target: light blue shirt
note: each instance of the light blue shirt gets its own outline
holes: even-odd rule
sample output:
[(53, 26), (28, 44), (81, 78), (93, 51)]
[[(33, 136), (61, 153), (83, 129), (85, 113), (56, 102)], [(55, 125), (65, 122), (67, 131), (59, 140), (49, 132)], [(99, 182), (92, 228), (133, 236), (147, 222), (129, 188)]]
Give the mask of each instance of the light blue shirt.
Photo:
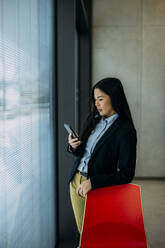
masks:
[(104, 115), (96, 126), (94, 130), (93, 130), (88, 138), (86, 145), (84, 154), (80, 161), (80, 163), (78, 167), (78, 170), (82, 172), (86, 172), (87, 174), (88, 168), (88, 163), (92, 154), (93, 151), (98, 141), (102, 136), (105, 132), (113, 123), (119, 116), (118, 112), (117, 114), (116, 112), (115, 114), (107, 118), (104, 117)]

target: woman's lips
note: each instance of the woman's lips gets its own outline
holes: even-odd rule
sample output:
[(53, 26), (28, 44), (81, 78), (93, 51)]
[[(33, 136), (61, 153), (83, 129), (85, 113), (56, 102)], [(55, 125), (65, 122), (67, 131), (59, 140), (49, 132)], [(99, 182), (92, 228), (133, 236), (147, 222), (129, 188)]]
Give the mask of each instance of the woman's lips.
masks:
[(103, 109), (98, 109), (99, 112), (103, 111), (101, 110)]

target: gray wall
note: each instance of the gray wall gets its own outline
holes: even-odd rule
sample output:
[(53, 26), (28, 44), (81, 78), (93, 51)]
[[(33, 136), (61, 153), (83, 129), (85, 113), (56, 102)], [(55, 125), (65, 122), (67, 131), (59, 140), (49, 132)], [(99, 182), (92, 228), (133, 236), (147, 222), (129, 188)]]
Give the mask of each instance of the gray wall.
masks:
[(137, 155), (137, 163), (136, 176), (149, 177), (165, 177), (165, 168), (164, 164), (165, 158), (165, 134), (164, 130), (165, 124), (165, 110), (164, 112), (165, 99), (164, 95), (165, 91), (165, 0), (107, 0), (93, 0), (93, 65), (93, 77), (92, 82), (94, 84), (103, 77), (112, 76), (118, 77), (122, 81), (132, 114), (137, 131), (138, 138)]

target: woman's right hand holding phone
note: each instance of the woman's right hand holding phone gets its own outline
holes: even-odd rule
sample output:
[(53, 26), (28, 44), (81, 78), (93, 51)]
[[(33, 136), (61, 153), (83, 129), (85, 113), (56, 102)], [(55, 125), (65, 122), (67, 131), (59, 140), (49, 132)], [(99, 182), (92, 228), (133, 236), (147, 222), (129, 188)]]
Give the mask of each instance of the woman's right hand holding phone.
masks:
[(72, 147), (72, 148), (76, 149), (81, 143), (82, 142), (77, 139), (79, 138), (72, 138), (72, 133), (70, 133), (68, 137), (68, 142)]

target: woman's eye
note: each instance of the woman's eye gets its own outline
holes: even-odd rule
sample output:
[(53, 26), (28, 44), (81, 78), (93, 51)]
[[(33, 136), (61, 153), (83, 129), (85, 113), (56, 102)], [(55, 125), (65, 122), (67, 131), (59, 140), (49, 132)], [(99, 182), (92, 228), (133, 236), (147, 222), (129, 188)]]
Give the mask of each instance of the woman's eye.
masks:
[[(97, 99), (99, 100), (97, 101), (102, 101), (104, 99)], [(96, 102), (97, 100), (95, 100), (95, 104)]]

